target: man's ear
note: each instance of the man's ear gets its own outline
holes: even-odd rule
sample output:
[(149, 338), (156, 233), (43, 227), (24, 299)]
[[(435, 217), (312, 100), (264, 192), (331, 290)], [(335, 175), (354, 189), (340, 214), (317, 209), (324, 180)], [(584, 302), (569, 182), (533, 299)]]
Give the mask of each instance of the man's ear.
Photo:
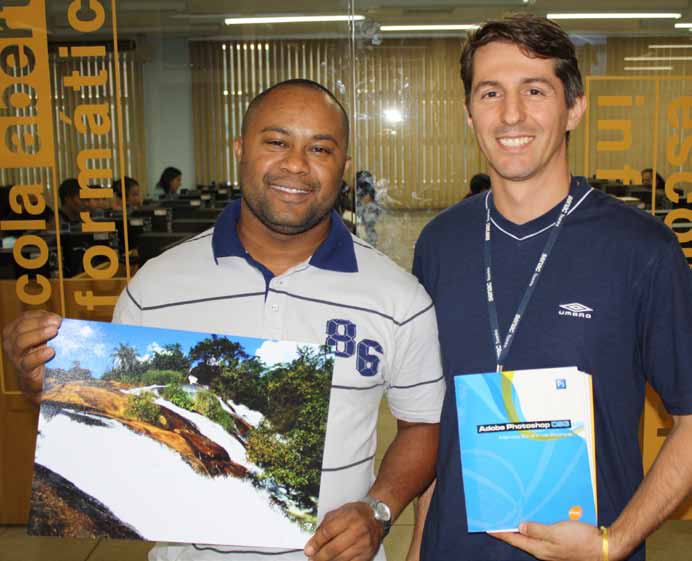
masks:
[(467, 125), (473, 130), (474, 128), (471, 114), (468, 105), (468, 103), (464, 103), (464, 110), (466, 118)]
[(350, 156), (346, 156), (346, 158), (344, 166), (343, 177), (347, 176), (351, 167), (352, 162), (352, 158)]
[(569, 109), (568, 114), (568, 119), (566, 129), (567, 131), (571, 131), (577, 128), (582, 118), (585, 113), (587, 106), (587, 102), (585, 96), (582, 95), (576, 98), (573, 106)]
[(240, 162), (242, 158), (243, 148), (243, 141), (242, 137), (237, 137), (236, 139), (235, 137), (233, 144), (234, 154), (237, 161)]

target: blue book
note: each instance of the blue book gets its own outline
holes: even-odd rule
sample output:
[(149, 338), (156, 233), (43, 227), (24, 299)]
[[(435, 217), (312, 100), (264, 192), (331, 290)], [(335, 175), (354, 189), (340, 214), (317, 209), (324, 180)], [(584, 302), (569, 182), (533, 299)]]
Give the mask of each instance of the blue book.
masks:
[(573, 519), (597, 526), (596, 469), (592, 381), (590, 376), (573, 367), (546, 369), (496, 372), (455, 376), (455, 383), (462, 472), (469, 532), (516, 531), (520, 522), (529, 521), (547, 524)]

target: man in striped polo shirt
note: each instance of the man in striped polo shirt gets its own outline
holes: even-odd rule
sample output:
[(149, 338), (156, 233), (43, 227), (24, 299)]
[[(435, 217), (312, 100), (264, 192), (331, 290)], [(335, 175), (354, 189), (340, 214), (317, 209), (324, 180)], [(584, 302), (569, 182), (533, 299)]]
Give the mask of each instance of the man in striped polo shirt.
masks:
[[(430, 298), (418, 282), (373, 248), (350, 234), (333, 209), (347, 165), (348, 119), (343, 108), (329, 91), (311, 81), (293, 80), (276, 85), (255, 98), (246, 112), (241, 135), (234, 147), (239, 162), (243, 199), (226, 208), (212, 229), (149, 261), (132, 280), (116, 304), (114, 322), (330, 344), (336, 353), (319, 502), (320, 526), (303, 551), (250, 551), (246, 548), (170, 545), (156, 546), (150, 554), (150, 560), (174, 561), (220, 559), (278, 559), (355, 560), (385, 559), (380, 543), (401, 510), (432, 480), (437, 449), (439, 416), (445, 388), (441, 372), (435, 315)], [(55, 315), (29, 313), (5, 329), (5, 347), (20, 371), (22, 385), (28, 394), (39, 392), (44, 363), (53, 355), (44, 343), (58, 332), (59, 320)], [(376, 479), (373, 474), (379, 404), (384, 393), (398, 424), (397, 436), (388, 449)]]

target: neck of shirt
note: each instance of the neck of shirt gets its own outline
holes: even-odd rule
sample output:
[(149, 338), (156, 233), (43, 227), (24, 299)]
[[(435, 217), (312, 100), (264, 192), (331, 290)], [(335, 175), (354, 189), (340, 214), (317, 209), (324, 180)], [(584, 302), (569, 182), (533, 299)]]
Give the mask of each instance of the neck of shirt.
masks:
[[(490, 210), (491, 220), (495, 229), (503, 233), (520, 241), (530, 238), (550, 229), (554, 224), (564, 203), (564, 198), (546, 212), (527, 222), (521, 224), (517, 224), (507, 218), (495, 207), (494, 198), (489, 192), (486, 196), (486, 205), (490, 205)], [(569, 214), (571, 214), (579, 205), (586, 195), (590, 192), (591, 188), (583, 177), (573, 177), (570, 185), (569, 192), (574, 198)]]

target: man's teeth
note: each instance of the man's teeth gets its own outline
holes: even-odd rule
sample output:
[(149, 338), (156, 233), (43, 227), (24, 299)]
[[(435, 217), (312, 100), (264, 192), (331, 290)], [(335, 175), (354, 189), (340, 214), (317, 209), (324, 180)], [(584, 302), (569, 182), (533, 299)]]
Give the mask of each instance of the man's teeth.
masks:
[(500, 138), (499, 141), (503, 146), (512, 147), (517, 147), (525, 145), (529, 143), (533, 138), (528, 136), (524, 137)]
[(278, 185), (272, 185), (272, 187), (280, 191), (281, 191), (294, 194), (309, 193), (309, 190), (292, 188)]

